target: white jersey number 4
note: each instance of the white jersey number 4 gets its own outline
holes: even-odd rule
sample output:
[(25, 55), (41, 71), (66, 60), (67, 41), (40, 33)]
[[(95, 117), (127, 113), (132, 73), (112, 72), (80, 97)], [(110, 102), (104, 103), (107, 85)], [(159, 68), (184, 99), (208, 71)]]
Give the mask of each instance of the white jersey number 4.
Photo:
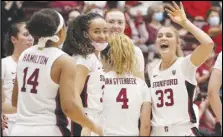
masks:
[(127, 105), (128, 101), (127, 95), (126, 88), (122, 88), (119, 93), (116, 99), (117, 102), (122, 102), (123, 104), (122, 105), (122, 109), (128, 109), (128, 103)]

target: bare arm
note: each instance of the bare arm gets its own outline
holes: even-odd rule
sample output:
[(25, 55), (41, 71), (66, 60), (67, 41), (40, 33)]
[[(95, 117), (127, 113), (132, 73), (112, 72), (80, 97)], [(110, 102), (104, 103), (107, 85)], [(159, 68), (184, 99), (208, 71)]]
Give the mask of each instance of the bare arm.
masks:
[(74, 86), (76, 70), (76, 65), (71, 57), (67, 56), (62, 56), (64, 57), (60, 57), (58, 61), (62, 64), (60, 64), (62, 66), (61, 70), (59, 83), (60, 87), (59, 91), (60, 93), (60, 99), (63, 112), (69, 117), (70, 117), (72, 121), (74, 121), (78, 123), (82, 126), (87, 127), (94, 132), (95, 131), (99, 131), (101, 132), (97, 132), (97, 134), (102, 135), (102, 131), (101, 131), (100, 130), (98, 126), (97, 126), (86, 116), (84, 112), (83, 107), (81, 107), (77, 99), (78, 98), (80, 98), (80, 95), (76, 94), (75, 93), (75, 84)]
[(75, 84), (75, 90), (76, 88), (75, 92), (76, 90), (80, 95), (82, 92), (83, 88), (85, 84), (85, 82), (89, 72), (88, 68), (83, 65), (77, 65), (76, 69)]
[(205, 118), (205, 122), (207, 126), (208, 124), (208, 127), (211, 127), (209, 128), (214, 129), (216, 122), (215, 118), (214, 117), (209, 110), (210, 109), (206, 109), (205, 113), (204, 111), (206, 117)]
[(217, 118), (220, 122), (221, 126), (222, 124), (222, 105), (221, 101), (219, 97), (219, 93), (218, 93), (220, 88), (222, 84), (222, 71), (219, 70), (214, 68), (209, 81), (208, 90), (208, 98), (211, 106)]
[(13, 89), (12, 98), (12, 106), (17, 108), (18, 94), (18, 85), (17, 76), (16, 76), (14, 85)]
[(213, 51), (214, 43), (211, 38), (207, 34), (197, 27), (186, 18), (186, 16), (185, 12), (183, 8), (182, 2), (180, 3), (181, 5), (181, 9), (174, 1), (173, 4), (175, 6), (168, 5), (169, 9), (166, 9), (167, 13), (168, 11), (168, 15), (171, 19), (171, 20), (180, 25), (186, 29), (195, 36), (195, 37), (200, 43), (200, 44), (193, 52), (191, 56), (191, 62), (196, 66), (198, 66), (205, 62), (209, 56), (212, 52)]
[(150, 134), (150, 130), (151, 128), (150, 123), (151, 107), (151, 103), (149, 102), (144, 102), (141, 109), (140, 122), (140, 136), (149, 136)]
[(2, 83), (2, 112), (5, 114), (11, 114), (16, 113), (16, 108), (7, 103), (5, 103), (5, 98), (3, 86), (3, 80)]

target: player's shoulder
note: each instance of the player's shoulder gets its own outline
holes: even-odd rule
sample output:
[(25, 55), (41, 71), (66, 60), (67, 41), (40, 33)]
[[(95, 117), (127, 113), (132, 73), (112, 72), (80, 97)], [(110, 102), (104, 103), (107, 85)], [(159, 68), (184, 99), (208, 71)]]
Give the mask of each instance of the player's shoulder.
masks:
[(134, 49), (136, 54), (139, 55), (137, 54), (142, 54), (142, 50), (137, 46), (134, 45)]
[(73, 55), (72, 57), (76, 59), (89, 60), (95, 59), (94, 58), (95, 54), (93, 53), (89, 54), (87, 56), (79, 55)]
[(143, 86), (147, 83), (145, 81), (138, 77), (135, 77), (136, 81), (137, 84), (141, 86)]
[(2, 61), (2, 63), (8, 62), (11, 58), (11, 56), (7, 56), (7, 57), (1, 59)]
[(113, 78), (111, 77), (115, 78), (117, 76), (115, 72), (111, 71), (107, 72), (103, 72), (103, 75), (107, 78)]

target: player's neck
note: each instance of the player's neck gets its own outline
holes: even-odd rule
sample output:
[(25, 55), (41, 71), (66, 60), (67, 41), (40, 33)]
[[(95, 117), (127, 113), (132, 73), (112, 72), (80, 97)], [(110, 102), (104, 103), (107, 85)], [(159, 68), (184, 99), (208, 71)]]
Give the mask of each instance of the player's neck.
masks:
[(17, 63), (20, 55), (21, 55), (22, 52), (21, 52), (14, 50), (13, 54), (12, 55), (12, 59)]
[(163, 58), (161, 63), (160, 66), (160, 70), (165, 70), (172, 66), (175, 62), (177, 60), (177, 56), (172, 56), (174, 57), (169, 57)]

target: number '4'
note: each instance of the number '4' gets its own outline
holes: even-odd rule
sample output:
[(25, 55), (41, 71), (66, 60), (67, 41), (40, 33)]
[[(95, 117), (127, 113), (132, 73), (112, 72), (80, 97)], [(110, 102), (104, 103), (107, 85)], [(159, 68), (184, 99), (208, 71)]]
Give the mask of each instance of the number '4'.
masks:
[(127, 94), (126, 92), (126, 88), (122, 88), (118, 95), (116, 99), (117, 102), (122, 102), (123, 103), (122, 108), (123, 109), (128, 109), (128, 103), (127, 105), (128, 101)]

